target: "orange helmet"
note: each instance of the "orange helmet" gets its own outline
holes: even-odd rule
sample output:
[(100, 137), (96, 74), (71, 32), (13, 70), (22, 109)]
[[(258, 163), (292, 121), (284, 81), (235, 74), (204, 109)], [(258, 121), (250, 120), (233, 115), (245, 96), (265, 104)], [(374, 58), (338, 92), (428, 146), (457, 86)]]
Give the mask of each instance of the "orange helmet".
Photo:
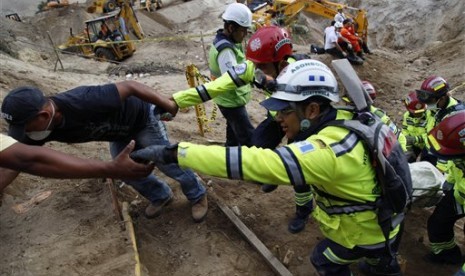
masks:
[(414, 91), (411, 91), (404, 100), (404, 104), (407, 110), (411, 113), (416, 114), (425, 112), (426, 108), (426, 104), (418, 100), (417, 95), (418, 94)]
[(465, 111), (459, 111), (452, 114), (445, 118), (434, 128), (429, 132), (428, 139), (431, 145), (430, 150), (435, 154), (441, 156), (465, 156)]
[(278, 62), (282, 60), (287, 56), (292, 55), (292, 45), (289, 33), (284, 29), (277, 26), (267, 26), (261, 28), (254, 33), (249, 40), (247, 45), (246, 52), (246, 58), (251, 61), (257, 63), (271, 63)]
[(375, 99), (377, 94), (376, 91), (376, 90), (372, 84), (368, 81), (362, 81), (363, 88), (367, 91), (371, 99), (373, 100)]
[(422, 102), (426, 103), (430, 103), (438, 99), (446, 94), (449, 90), (449, 85), (445, 79), (441, 77), (437, 76), (430, 76), (423, 82), (420, 89), (416, 91), (418, 99)]

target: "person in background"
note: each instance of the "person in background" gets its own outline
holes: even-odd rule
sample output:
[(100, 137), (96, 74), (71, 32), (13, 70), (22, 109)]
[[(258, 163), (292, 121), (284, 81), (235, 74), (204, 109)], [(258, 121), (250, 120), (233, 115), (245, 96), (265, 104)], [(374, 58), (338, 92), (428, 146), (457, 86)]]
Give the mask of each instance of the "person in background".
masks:
[(344, 20), (348, 18), (346, 16), (343, 12), (343, 6), (341, 5), (340, 4), (337, 8), (337, 12), (334, 17), (334, 21), (337, 22), (343, 23)]
[[(444, 117), (453, 112), (465, 109), (465, 105), (461, 102), (453, 97), (449, 94), (450, 86), (446, 80), (440, 76), (432, 75), (425, 79), (421, 85), (420, 89), (415, 90), (419, 101), (426, 104), (426, 108), (431, 112), (431, 116), (427, 119), (426, 132), (429, 133)], [(422, 153), (422, 157), (426, 161), (430, 162), (443, 172), (447, 170), (447, 162), (430, 153), (430, 145), (426, 142), (424, 152)], [(423, 141), (426, 141), (426, 137), (424, 137)]]
[(134, 148), (135, 142), (131, 141), (113, 161), (107, 162), (76, 157), (43, 147), (26, 145), (18, 142), (14, 139), (4, 134), (0, 133), (0, 193), (12, 181), (7, 181), (7, 174), (5, 173), (7, 169), (24, 172), (40, 176), (58, 178), (101, 178), (105, 177), (118, 178), (139, 178), (144, 177), (150, 174), (155, 166), (152, 165), (146, 165), (134, 162), (128, 155)]
[(429, 110), (426, 110), (426, 104), (420, 102), (418, 99), (415, 91), (411, 91), (405, 98), (404, 101), (404, 105), (407, 110), (403, 115), (402, 127), (402, 132), (406, 138), (407, 146), (407, 154), (409, 162), (415, 162), (420, 157), (425, 145), (426, 124), (428, 119), (431, 115)]
[[(359, 38), (359, 42), (362, 48), (364, 53), (368, 54), (372, 54), (372, 53), (369, 49), (367, 45), (367, 42), (361, 38)], [(351, 18), (350, 20), (350, 24), (347, 27), (347, 28), (351, 34), (358, 37), (358, 35), (355, 30), (354, 22)]]
[[(318, 222), (324, 237), (314, 248), (310, 260), (320, 275), (351, 275), (349, 264), (361, 261), (361, 270), (369, 272), (377, 272), (377, 275), (401, 275), (400, 268), (395, 257), (387, 252), (385, 238), (378, 223), (376, 206), (372, 205), (381, 195), (376, 179), (374, 167), (365, 158), (372, 155), (354, 133), (344, 128), (325, 125), (335, 119), (352, 119), (354, 115), (351, 111), (335, 109), (331, 103), (339, 101), (337, 81), (330, 69), (319, 61), (306, 59), (294, 62), (282, 71), (276, 81), (277, 88), (270, 98), (260, 103), (267, 109), (277, 112), (276, 119), (288, 138), (296, 142), (272, 150), (254, 147), (227, 147), (198, 145), (186, 142), (168, 146), (153, 146), (136, 151), (130, 155), (134, 158), (162, 164), (177, 163), (181, 166), (191, 168), (204, 174), (227, 178), (282, 185), (311, 186), (315, 193), (316, 206), (313, 216)], [(399, 231), (399, 226), (390, 231), (389, 237), (393, 247), (397, 246), (396, 240)]]
[[(355, 54), (362, 59), (365, 59), (361, 47), (362, 39), (355, 35), (350, 31), (351, 25), (352, 27), (351, 19), (345, 19), (343, 22), (343, 26), (340, 32), (341, 36), (347, 39), (350, 43)], [(342, 41), (340, 38), (340, 42)]]
[(345, 58), (349, 55), (342, 49), (342, 48), (339, 43), (338, 44), (339, 39), (344, 39), (347, 44), (345, 45), (349, 45), (347, 49), (350, 50), (352, 46), (351, 45), (347, 39), (341, 37), (340, 32), (342, 28), (343, 24), (339, 22), (335, 22), (334, 25), (327, 27), (324, 32), (325, 32), (325, 44), (324, 46), (325, 52), (330, 54), (335, 57), (340, 59)]
[[(42, 91), (34, 87), (19, 87), (11, 91), (5, 96), (1, 108), (2, 116), (9, 125), (9, 135), (21, 142), (31, 145), (42, 145), (50, 141), (57, 141), (67, 143), (82, 143), (94, 141), (110, 141), (110, 152), (113, 158), (117, 156), (131, 140), (135, 140), (137, 149), (156, 144), (169, 144), (168, 138), (165, 126), (160, 119), (160, 112), (166, 105), (161, 99), (160, 94), (144, 84), (133, 81), (124, 81), (103, 85), (79, 86), (68, 91), (56, 94), (50, 97), (45, 97)], [(208, 208), (206, 190), (197, 176), (191, 170), (183, 170), (176, 165), (157, 166), (163, 173), (179, 182), (185, 195), (192, 205), (192, 217), (195, 222), (200, 222), (205, 218)], [(125, 183), (131, 186), (151, 202), (144, 211), (147, 218), (154, 218), (160, 215), (164, 206), (173, 200), (172, 190), (166, 182), (152, 175), (137, 179), (123, 179)]]
[[(245, 54), (242, 48), (242, 43), (249, 29), (252, 25), (252, 15), (250, 10), (246, 5), (239, 3), (233, 3), (228, 5), (222, 16), (224, 22), (223, 29), (218, 30), (215, 38), (209, 52), (209, 67), (212, 79), (216, 79), (225, 73), (233, 67), (245, 62)], [(250, 83), (242, 86), (234, 88), (219, 95), (213, 99), (226, 120), (226, 146), (246, 145), (250, 146), (254, 128), (250, 121), (246, 108), (246, 104), (250, 101), (252, 89)]]
[[(427, 222), (428, 237), (430, 242), (431, 252), (427, 254), (424, 258), (427, 262), (442, 264), (459, 264), (463, 263), (462, 253), (455, 240), (454, 227), (457, 220), (465, 217), (465, 110), (450, 112), (428, 133), (427, 140), (430, 145), (430, 152), (439, 158), (447, 161), (448, 166), (446, 172), (447, 175), (444, 195), (435, 208)], [(461, 270), (455, 275), (465, 275), (465, 263)]]

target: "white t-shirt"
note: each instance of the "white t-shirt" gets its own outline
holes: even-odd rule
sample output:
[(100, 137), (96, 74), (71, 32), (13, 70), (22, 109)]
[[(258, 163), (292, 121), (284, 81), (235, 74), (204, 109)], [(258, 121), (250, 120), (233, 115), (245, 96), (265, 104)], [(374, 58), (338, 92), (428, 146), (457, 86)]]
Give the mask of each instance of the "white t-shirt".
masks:
[(325, 50), (334, 48), (336, 47), (335, 43), (337, 43), (338, 39), (338, 35), (336, 31), (334, 26), (330, 26), (325, 29), (325, 44), (324, 48)]
[(334, 20), (337, 22), (341, 22), (341, 23), (346, 19), (346, 15), (345, 17), (344, 13), (341, 12), (340, 14), (339, 12), (335, 15)]
[(4, 134), (0, 133), (0, 152), (4, 150), (14, 144), (18, 142), (17, 141), (11, 137)]

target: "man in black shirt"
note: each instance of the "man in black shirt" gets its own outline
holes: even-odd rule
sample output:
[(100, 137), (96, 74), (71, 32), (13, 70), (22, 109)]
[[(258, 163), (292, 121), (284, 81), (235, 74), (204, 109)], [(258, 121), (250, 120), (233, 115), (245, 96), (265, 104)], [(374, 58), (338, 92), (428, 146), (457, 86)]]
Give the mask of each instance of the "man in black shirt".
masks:
[[(95, 86), (80, 86), (65, 92), (46, 98), (39, 89), (31, 87), (20, 87), (11, 91), (5, 98), (2, 104), (1, 115), (9, 123), (9, 135), (21, 142), (31, 145), (42, 145), (49, 141), (57, 141), (67, 143), (81, 143), (93, 141), (109, 141), (111, 156), (116, 157), (132, 139), (136, 141), (136, 149), (154, 145), (170, 145), (164, 123), (160, 119), (160, 110), (169, 110), (166, 105), (167, 97), (163, 97), (147, 86), (134, 81), (124, 81), (118, 83)], [(200, 180), (192, 171), (180, 169), (178, 165), (163, 165), (158, 167), (163, 173), (179, 182), (186, 197), (192, 204), (192, 214), (194, 221), (199, 222), (203, 220), (206, 215), (208, 207), (205, 187), (201, 184)], [(145, 215), (150, 218), (158, 216), (161, 212), (163, 207), (173, 200), (173, 194), (167, 183), (152, 174), (147, 177), (135, 180), (124, 179), (125, 183), (130, 185), (151, 202), (145, 211)]]

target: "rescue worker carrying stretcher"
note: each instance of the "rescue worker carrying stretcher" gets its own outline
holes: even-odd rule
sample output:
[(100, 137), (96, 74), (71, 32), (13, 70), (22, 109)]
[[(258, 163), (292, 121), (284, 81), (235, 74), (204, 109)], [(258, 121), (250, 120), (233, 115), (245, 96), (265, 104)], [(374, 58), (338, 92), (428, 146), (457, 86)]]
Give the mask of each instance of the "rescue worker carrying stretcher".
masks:
[[(380, 196), (381, 190), (376, 181), (375, 171), (370, 162), (370, 153), (356, 134), (344, 128), (325, 125), (330, 121), (337, 119), (352, 119), (354, 115), (351, 111), (335, 109), (330, 103), (339, 101), (339, 96), (336, 78), (328, 67), (319, 61), (307, 59), (295, 62), (287, 66), (277, 78), (277, 91), (260, 104), (269, 110), (277, 111), (276, 119), (288, 138), (297, 141), (274, 150), (252, 147), (227, 147), (198, 145), (186, 142), (168, 146), (151, 146), (132, 153), (132, 157), (137, 160), (153, 161), (157, 164), (177, 163), (182, 167), (191, 168), (201, 173), (219, 177), (283, 185), (311, 186), (315, 193), (316, 209), (312, 212), (325, 238), (316, 245), (310, 259), (320, 275), (351, 275), (349, 265), (365, 258), (359, 265), (363, 271), (380, 275), (400, 275), (400, 269), (395, 256), (391, 256), (386, 249), (386, 241), (377, 220), (377, 213), (373, 204)], [(398, 244), (396, 240), (401, 228), (397, 227), (388, 234), (392, 249), (396, 253)], [(299, 141), (300, 135), (308, 138)]]

